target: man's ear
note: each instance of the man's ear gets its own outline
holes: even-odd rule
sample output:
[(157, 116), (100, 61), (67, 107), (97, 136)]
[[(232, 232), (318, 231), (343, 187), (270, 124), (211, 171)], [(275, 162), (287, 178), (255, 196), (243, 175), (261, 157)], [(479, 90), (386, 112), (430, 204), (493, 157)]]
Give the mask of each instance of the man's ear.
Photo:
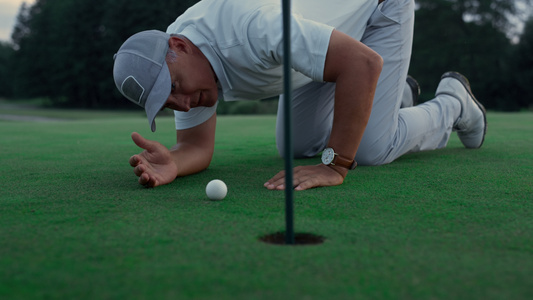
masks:
[(171, 36), (169, 40), (169, 47), (177, 53), (182, 52), (188, 53), (190, 51), (190, 47), (189, 46), (185, 40), (179, 37), (173, 36)]

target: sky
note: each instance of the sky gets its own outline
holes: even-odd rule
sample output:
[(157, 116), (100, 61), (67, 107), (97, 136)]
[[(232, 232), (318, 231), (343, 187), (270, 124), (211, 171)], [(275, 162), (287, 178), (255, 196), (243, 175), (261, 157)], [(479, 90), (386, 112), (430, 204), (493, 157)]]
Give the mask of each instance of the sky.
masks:
[(17, 14), (22, 3), (25, 2), (28, 4), (33, 4), (36, 0), (0, 0), (0, 41), (9, 41), (11, 36), (12, 30), (15, 24)]

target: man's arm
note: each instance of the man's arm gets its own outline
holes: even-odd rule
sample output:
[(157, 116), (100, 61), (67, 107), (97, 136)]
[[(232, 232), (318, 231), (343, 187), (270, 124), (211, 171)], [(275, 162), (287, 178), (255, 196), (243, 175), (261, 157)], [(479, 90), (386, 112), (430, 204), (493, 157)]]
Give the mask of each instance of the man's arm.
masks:
[(184, 176), (200, 172), (208, 167), (211, 161), (214, 151), (216, 123), (216, 113), (205, 122), (195, 127), (183, 130), (177, 130), (177, 144), (170, 150), (178, 167), (178, 172), (177, 176)]
[[(367, 46), (343, 33), (335, 30), (332, 35), (326, 59), (324, 74), (324, 80), (328, 82), (336, 82), (333, 125), (328, 146), (333, 148), (339, 155), (349, 158), (354, 158), (361, 141), (369, 119), (378, 79), (383, 65), (383, 60), (379, 55)], [(345, 177), (347, 173), (346, 168), (331, 166)]]
[(147, 140), (137, 133), (132, 133), (132, 138), (136, 145), (145, 150), (139, 154), (131, 157), (129, 161), (130, 165), (134, 168), (134, 172), (139, 178), (139, 184), (151, 187), (167, 184), (171, 182), (177, 177), (197, 173), (207, 168), (211, 161), (214, 150), (214, 146), (216, 122), (216, 113), (212, 117), (205, 122), (195, 127), (184, 130), (177, 130), (177, 144), (169, 150), (161, 144), (155, 141)]
[[(341, 32), (334, 30), (331, 36), (325, 63), (324, 76), (324, 81), (336, 83), (333, 126), (328, 146), (333, 148), (340, 156), (354, 158), (370, 116), (376, 87), (383, 64), (382, 58), (375, 52), (360, 42)], [(296, 190), (303, 190), (314, 187), (335, 185), (342, 184), (348, 170), (338, 166), (326, 166), (321, 164), (316, 166), (306, 166), (296, 167), (294, 171), (294, 186)], [(280, 172), (266, 183), (265, 187), (272, 189), (284, 189), (284, 173)]]

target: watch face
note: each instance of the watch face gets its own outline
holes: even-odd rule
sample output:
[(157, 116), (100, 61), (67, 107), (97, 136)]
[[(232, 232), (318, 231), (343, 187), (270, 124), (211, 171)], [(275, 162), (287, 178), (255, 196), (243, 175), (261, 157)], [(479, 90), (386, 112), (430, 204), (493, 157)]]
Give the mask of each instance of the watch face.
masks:
[(322, 156), (322, 163), (326, 165), (328, 165), (332, 163), (335, 154), (333, 149), (331, 148), (327, 148), (323, 151)]

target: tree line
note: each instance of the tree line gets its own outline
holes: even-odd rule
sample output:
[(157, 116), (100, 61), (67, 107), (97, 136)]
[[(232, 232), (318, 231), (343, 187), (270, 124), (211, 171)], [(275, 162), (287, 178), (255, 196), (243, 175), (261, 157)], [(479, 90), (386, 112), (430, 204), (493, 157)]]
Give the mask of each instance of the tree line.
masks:
[[(87, 0), (37, 0), (32, 6), (23, 4), (20, 9), (10, 43), (0, 43), (0, 97), (15, 99), (41, 97), (48, 98), (54, 106), (86, 108), (118, 108), (133, 107), (116, 90), (112, 76), (113, 55), (127, 38), (138, 31), (149, 29), (163, 30), (197, 0), (162, 0), (142, 1), (120, 0), (102, 0), (97, 3)], [(460, 71), (470, 79), (475, 95), (491, 110), (513, 111), (533, 108), (533, 17), (526, 22), (525, 30), (518, 36), (512, 36), (512, 20), (526, 16), (519, 3), (530, 7), (532, 0), (422, 0), (417, 0), (414, 43), (410, 74), (418, 80), (422, 89), (422, 100), (432, 99), (441, 74), (450, 70)]]

